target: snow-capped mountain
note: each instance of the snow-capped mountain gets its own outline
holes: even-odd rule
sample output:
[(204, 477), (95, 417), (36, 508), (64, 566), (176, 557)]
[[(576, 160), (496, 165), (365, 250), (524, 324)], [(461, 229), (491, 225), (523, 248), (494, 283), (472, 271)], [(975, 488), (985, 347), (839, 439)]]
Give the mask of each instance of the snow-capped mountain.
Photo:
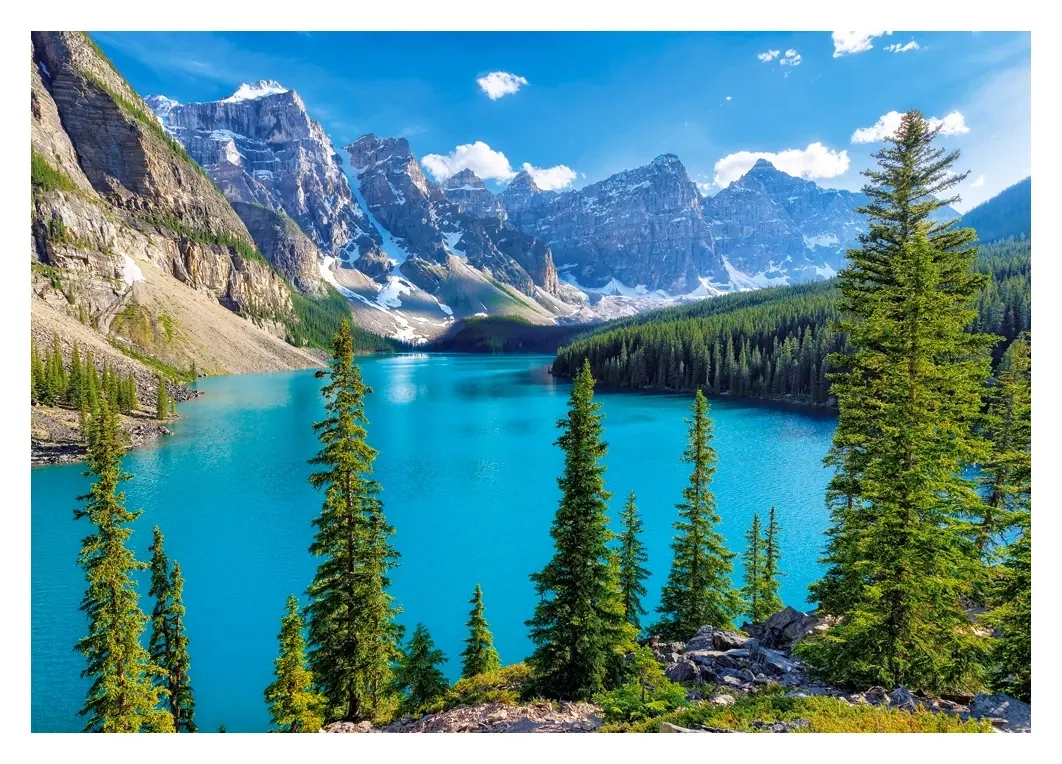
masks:
[[(272, 263), (305, 293), (321, 293), (327, 280), (349, 298), (359, 324), (412, 342), (436, 336), (464, 315), (515, 314), (539, 323), (601, 320), (727, 292), (825, 279), (837, 272), (866, 223), (855, 209), (867, 201), (862, 194), (822, 188), (812, 182), (787, 175), (762, 158), (745, 175), (710, 198), (701, 194), (677, 156), (663, 153), (648, 164), (616, 174), (580, 189), (563, 192), (541, 190), (527, 171), (518, 173), (499, 194), (493, 193), (471, 169), (464, 169), (438, 183), (429, 180), (406, 139), (365, 135), (345, 147), (350, 157), (349, 172), (320, 124), (311, 118), (298, 94), (272, 80), (241, 84), (231, 96), (214, 102), (182, 104), (160, 95), (146, 99), (163, 125), (220, 186)], [(306, 241), (294, 234), (291, 222), (305, 234)]]
[(340, 158), (320, 124), (311, 118), (298, 94), (271, 80), (242, 84), (230, 97), (212, 102), (183, 104), (163, 96), (149, 96), (146, 100), (166, 129), (182, 143), (194, 160), (206, 170), (230, 200), (258, 204), (289, 215), (324, 254), (351, 261), (360, 256), (377, 257), (382, 239), (353, 198)]

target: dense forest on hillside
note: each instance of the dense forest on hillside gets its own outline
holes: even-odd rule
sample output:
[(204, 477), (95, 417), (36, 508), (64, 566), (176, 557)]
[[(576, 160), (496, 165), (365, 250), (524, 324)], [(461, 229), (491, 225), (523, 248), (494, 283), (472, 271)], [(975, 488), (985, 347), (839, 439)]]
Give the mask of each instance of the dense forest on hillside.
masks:
[(1031, 237), (1031, 176), (1007, 188), (992, 198), (968, 211), (962, 218), (960, 224), (964, 227), (975, 228), (980, 242), (992, 242), (1012, 237)]
[[(610, 323), (575, 340), (558, 351), (552, 373), (571, 377), (588, 358), (595, 378), (609, 387), (684, 391), (700, 388), (710, 393), (797, 400), (822, 404), (829, 399), (827, 355), (844, 349), (846, 338), (833, 329), (838, 317), (836, 284), (832, 281), (733, 294)], [(1031, 249), (1028, 238), (998, 242), (981, 247), (976, 268), (992, 277), (978, 299), (978, 317), (973, 328), (1004, 337), (992, 352), (996, 362), (1019, 332), (1031, 329), (1030, 289)]]
[(586, 326), (577, 324), (559, 325), (537, 325), (517, 316), (495, 316), (469, 317), (459, 322), (452, 331), (429, 344), (427, 350), (438, 352), (507, 353), (555, 353), (560, 346), (571, 341), (580, 333), (586, 330)]

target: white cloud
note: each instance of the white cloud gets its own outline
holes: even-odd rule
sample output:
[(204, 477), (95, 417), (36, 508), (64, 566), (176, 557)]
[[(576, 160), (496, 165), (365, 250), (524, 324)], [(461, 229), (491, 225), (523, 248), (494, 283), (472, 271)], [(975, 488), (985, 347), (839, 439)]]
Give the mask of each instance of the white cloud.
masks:
[(537, 168), (525, 162), (521, 168), (529, 173), (537, 186), (543, 190), (558, 190), (570, 186), (576, 178), (576, 172), (565, 165), (559, 165), (548, 168)]
[(980, 175), (973, 181), (968, 185), (972, 188), (978, 188), (984, 186), (985, 180), (984, 175)]
[(481, 140), (474, 143), (460, 145), (447, 155), (430, 154), (423, 157), (421, 163), (438, 182), (464, 169), (470, 169), (483, 180), (509, 180), (517, 174), (512, 170), (509, 160), (503, 153), (495, 150)]
[(781, 51), (777, 50), (768, 50), (768, 51), (758, 54), (757, 57), (761, 62), (767, 63), (771, 61), (780, 55)]
[(917, 50), (921, 48), (916, 41), (912, 40), (905, 44), (900, 44), (898, 43), (886, 46), (884, 50), (894, 53), (903, 53), (912, 50)]
[(802, 60), (802, 56), (794, 49), (789, 49), (785, 51), (784, 57), (779, 60), (780, 65), (798, 66)]
[(731, 101), (732, 100), (732, 96), (727, 96), (725, 97), (727, 101)]
[[(851, 137), (851, 143), (874, 143), (883, 141), (887, 138), (894, 136), (900, 125), (902, 114), (897, 111), (891, 111), (879, 118), (875, 124), (869, 127), (860, 128), (854, 131)], [(934, 129), (940, 126), (940, 135), (955, 135), (969, 133), (970, 129), (965, 123), (965, 116), (960, 111), (952, 111), (943, 118), (929, 117), (927, 121), (930, 128)]]
[(504, 96), (518, 92), (522, 86), (528, 85), (528, 81), (524, 77), (507, 72), (495, 71), (477, 79), (478, 84), (491, 100), (496, 100)]
[(815, 142), (802, 149), (788, 149), (777, 153), (740, 151), (729, 155), (717, 161), (714, 166), (714, 186), (725, 187), (746, 173), (761, 158), (771, 162), (777, 169), (794, 176), (812, 179), (817, 178), (831, 178), (841, 175), (849, 169), (850, 161), (846, 150), (838, 151), (831, 150), (820, 142)]
[(970, 132), (970, 128), (965, 123), (965, 118), (963, 114), (957, 111), (952, 111), (943, 118), (930, 117), (928, 121), (929, 127), (933, 129), (940, 127), (940, 134), (945, 135), (950, 135), (965, 134)]
[[(460, 145), (447, 155), (431, 154), (424, 156), (421, 160), (421, 164), (433, 177), (436, 181), (441, 181), (464, 169), (470, 169), (482, 180), (510, 181), (517, 174), (512, 168), (510, 161), (502, 152), (493, 150), (489, 145), (481, 141)], [(524, 162), (522, 168), (530, 174), (538, 187), (544, 190), (554, 190), (566, 187), (572, 184), (576, 177), (576, 172), (563, 164), (547, 168), (538, 168)]]
[(849, 54), (864, 52), (873, 48), (872, 39), (884, 35), (891, 35), (892, 31), (879, 31), (863, 32), (853, 31), (843, 32), (833, 31), (832, 36), (834, 47), (833, 57), (837, 58)]

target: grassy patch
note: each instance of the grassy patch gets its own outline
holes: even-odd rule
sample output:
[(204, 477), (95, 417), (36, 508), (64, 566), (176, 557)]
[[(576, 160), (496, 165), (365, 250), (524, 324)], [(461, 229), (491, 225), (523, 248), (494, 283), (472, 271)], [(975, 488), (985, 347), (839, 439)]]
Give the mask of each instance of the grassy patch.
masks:
[(965, 722), (947, 714), (922, 711), (912, 713), (894, 709), (864, 705), (850, 705), (839, 699), (826, 697), (788, 697), (781, 687), (768, 687), (758, 693), (740, 698), (733, 706), (697, 705), (656, 718), (629, 724), (610, 724), (600, 728), (601, 732), (657, 732), (662, 721), (689, 728), (709, 727), (744, 732), (764, 731), (752, 723), (807, 721), (807, 726), (792, 730), (796, 732), (896, 733), (985, 733), (993, 731), (990, 722), (972, 720)]
[(267, 261), (254, 245), (226, 231), (217, 234), (188, 225), (175, 217), (155, 214), (151, 214), (143, 218), (148, 222), (176, 233), (199, 243), (227, 247), (236, 251), (243, 259), (267, 263)]
[(79, 190), (76, 184), (64, 171), (48, 162), (42, 155), (31, 151), (31, 184), (34, 189), (45, 191), (58, 190), (75, 192)]
[(110, 344), (125, 355), (138, 361), (159, 373), (166, 378), (179, 383), (187, 383), (195, 380), (190, 370), (183, 370), (169, 364), (155, 357), (142, 352), (122, 341), (112, 338), (108, 338)]

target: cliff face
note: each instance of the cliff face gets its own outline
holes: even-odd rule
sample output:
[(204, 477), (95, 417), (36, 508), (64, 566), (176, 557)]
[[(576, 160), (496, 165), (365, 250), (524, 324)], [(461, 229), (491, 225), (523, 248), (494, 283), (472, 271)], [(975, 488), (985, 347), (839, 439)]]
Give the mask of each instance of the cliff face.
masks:
[(325, 289), (319, 266), (322, 256), (321, 252), (294, 221), (285, 214), (260, 205), (237, 201), (231, 204), (251, 234), (258, 248), (276, 269), (290, 280), (295, 287), (306, 294), (324, 295)]
[(213, 102), (181, 104), (163, 96), (151, 96), (146, 99), (161, 123), (212, 177), (230, 201), (260, 204), (289, 216), (324, 254), (351, 261), (360, 256), (378, 259), (381, 236), (354, 199), (339, 156), (320, 124), (309, 116), (298, 93), (270, 80), (241, 85), (231, 97)]
[[(198, 337), (206, 328), (201, 317), (173, 301), (197, 302), (191, 295), (199, 292), (226, 309), (221, 315), (231, 316), (233, 338), (264, 329), (277, 337), (284, 337), (283, 319), (291, 320), (292, 303), (289, 285), (255, 252), (252, 237), (233, 209), (207, 176), (163, 130), (145, 104), (84, 34), (72, 32), (36, 32), (32, 34), (31, 85), (31, 136), (33, 156), (33, 188), (31, 214), (31, 252), (34, 296), (72, 319), (184, 368), (204, 353)], [(312, 359), (271, 338), (260, 364), (266, 368), (314, 364)], [(131, 332), (129, 317), (135, 314), (150, 326), (142, 332)], [(171, 322), (178, 313), (189, 317), (182, 334)], [(143, 305), (158, 301), (151, 313)]]

